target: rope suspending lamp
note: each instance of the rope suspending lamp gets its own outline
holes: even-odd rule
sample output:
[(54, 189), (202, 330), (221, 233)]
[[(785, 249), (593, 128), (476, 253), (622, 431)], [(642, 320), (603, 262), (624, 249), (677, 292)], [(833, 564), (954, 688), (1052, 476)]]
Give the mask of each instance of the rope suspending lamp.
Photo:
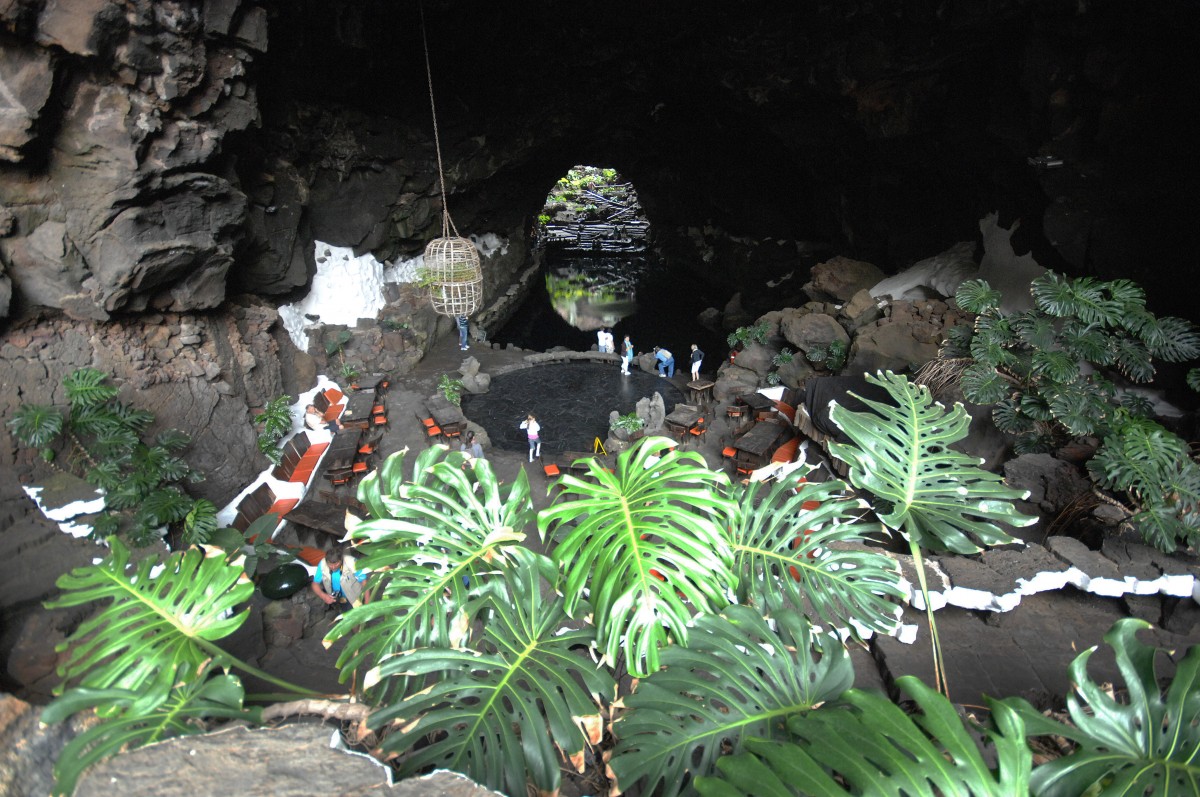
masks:
[(421, 11), (422, 35), (442, 201), (442, 237), (431, 240), (426, 247), (424, 257), (424, 281), (429, 287), (432, 306), (435, 312), (454, 318), (467, 317), (479, 309), (482, 298), (482, 274), (478, 250), (471, 240), (461, 237), (449, 214), (437, 123), (428, 46), (422, 6)]

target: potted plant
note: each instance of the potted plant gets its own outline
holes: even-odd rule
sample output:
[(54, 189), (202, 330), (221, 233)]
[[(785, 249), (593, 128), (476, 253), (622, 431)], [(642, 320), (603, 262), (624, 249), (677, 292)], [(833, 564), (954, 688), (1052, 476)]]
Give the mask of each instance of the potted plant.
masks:
[(612, 420), (610, 425), (613, 431), (618, 433), (619, 439), (636, 440), (644, 436), (645, 420), (638, 416), (636, 412), (632, 412), (622, 415), (618, 415)]

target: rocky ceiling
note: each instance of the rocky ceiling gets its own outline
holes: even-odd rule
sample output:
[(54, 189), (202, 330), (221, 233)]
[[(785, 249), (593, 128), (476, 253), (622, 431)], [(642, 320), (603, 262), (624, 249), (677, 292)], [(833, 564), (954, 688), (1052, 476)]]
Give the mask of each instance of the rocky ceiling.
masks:
[[(1102, 277), (1133, 276), (1147, 283), (1160, 311), (1195, 316), (1176, 282), (1197, 264), (1195, 171), (1185, 120), (1196, 116), (1197, 9), (1185, 0), (831, 0), (789, 3), (499, 3), (399, 0), (0, 0), (0, 311), (15, 318), (48, 308), (88, 319), (146, 310), (195, 310), (219, 306), (231, 293), (289, 294), (304, 286), (313, 270), (313, 239), (392, 256), (417, 251), (440, 230), (440, 205), (421, 38), (424, 13), (450, 205), (460, 230), (522, 240), (551, 183), (576, 162), (615, 167), (634, 181), (667, 256), (695, 260), (697, 276), (733, 292), (741, 275), (727, 263), (701, 264), (687, 229), (715, 228), (730, 239), (807, 241), (893, 271), (976, 234), (976, 220), (992, 208), (1023, 223), (1018, 241), (1049, 266)], [(1026, 159), (1040, 154), (1062, 159), (1061, 168), (1035, 169)], [(503, 273), (490, 279), (489, 290), (503, 289)]]

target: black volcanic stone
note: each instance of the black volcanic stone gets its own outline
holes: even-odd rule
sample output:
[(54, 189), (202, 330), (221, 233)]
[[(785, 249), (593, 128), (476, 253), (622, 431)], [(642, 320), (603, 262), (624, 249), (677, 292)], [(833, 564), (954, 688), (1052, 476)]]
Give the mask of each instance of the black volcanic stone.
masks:
[(527, 437), (519, 425), (529, 413), (535, 414), (541, 426), (544, 454), (572, 450), (591, 450), (594, 438), (607, 438), (609, 413), (614, 409), (623, 415), (633, 411), (639, 399), (661, 393), (668, 413), (685, 398), (675, 381), (638, 371), (624, 377), (617, 366), (592, 363), (564, 363), (537, 366), (492, 377), (489, 393), (463, 396), (462, 409), (468, 419), (484, 427), (494, 447), (507, 450), (528, 450)]

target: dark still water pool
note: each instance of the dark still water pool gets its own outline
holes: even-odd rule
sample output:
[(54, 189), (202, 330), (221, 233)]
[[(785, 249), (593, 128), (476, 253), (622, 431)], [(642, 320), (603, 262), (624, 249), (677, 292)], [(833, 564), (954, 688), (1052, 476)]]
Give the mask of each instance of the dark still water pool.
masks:
[(642, 256), (611, 257), (557, 256), (551, 257), (527, 299), (508, 324), (490, 336), (493, 341), (542, 352), (557, 346), (583, 351), (597, 346), (597, 331), (605, 327), (612, 329), (618, 352), (624, 335), (628, 335), (639, 354), (659, 346), (669, 349), (676, 357), (677, 369), (687, 371), (687, 353), (694, 342), (706, 353), (704, 372), (713, 372), (729, 352), (724, 333), (702, 328), (696, 318), (710, 306), (723, 307), (725, 298), (709, 296), (686, 276), (666, 270), (655, 258)]

